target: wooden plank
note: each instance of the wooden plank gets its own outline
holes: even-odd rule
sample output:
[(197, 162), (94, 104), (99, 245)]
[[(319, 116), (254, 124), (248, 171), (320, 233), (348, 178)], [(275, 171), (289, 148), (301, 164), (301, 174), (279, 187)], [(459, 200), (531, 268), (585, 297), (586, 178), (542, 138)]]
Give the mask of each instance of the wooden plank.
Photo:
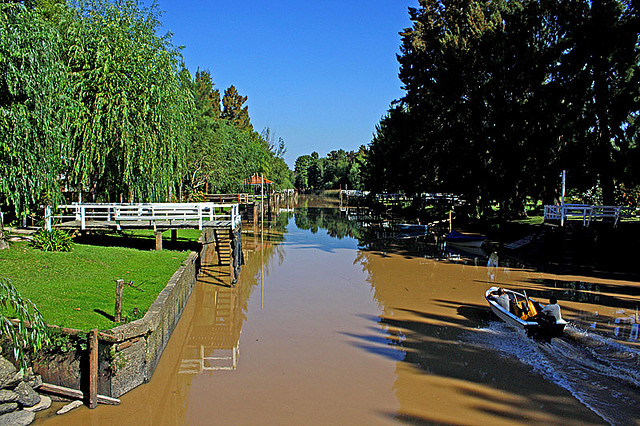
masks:
[[(81, 399), (85, 399), (84, 393), (79, 390), (68, 388), (62, 386), (44, 383), (37, 389), (40, 391), (51, 393), (63, 396), (70, 398)], [(102, 395), (97, 395), (97, 402), (102, 404), (115, 405), (121, 404), (119, 399), (106, 396)]]

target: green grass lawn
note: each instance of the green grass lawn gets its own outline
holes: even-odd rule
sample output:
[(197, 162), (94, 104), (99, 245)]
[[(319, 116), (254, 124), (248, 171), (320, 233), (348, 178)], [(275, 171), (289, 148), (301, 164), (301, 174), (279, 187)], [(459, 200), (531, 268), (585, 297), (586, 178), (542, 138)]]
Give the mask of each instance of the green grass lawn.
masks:
[(523, 219), (513, 220), (514, 223), (530, 225), (539, 225), (543, 223), (544, 223), (544, 216), (542, 215), (540, 216), (530, 216), (525, 219)]
[[(73, 252), (45, 252), (31, 248), (26, 242), (14, 242), (9, 250), (0, 250), (0, 276), (9, 278), (22, 295), (36, 304), (48, 324), (87, 330), (94, 328), (109, 329), (115, 325), (109, 317), (114, 315), (116, 279), (124, 279), (126, 284), (132, 281), (132, 286), (125, 285), (123, 299), (123, 315), (135, 320), (132, 312), (136, 307), (142, 315), (147, 310), (188, 255), (192, 241), (200, 235), (200, 231), (185, 235), (180, 231), (177, 245), (185, 250), (165, 250), (158, 252), (150, 250), (154, 246), (152, 233), (147, 237), (144, 232), (137, 233), (137, 238), (124, 238), (113, 235), (93, 238), (99, 242), (109, 241), (110, 245), (75, 244)], [(148, 245), (148, 249), (131, 248), (130, 241), (135, 241), (134, 247)], [(118, 241), (122, 242), (121, 246), (117, 246)]]

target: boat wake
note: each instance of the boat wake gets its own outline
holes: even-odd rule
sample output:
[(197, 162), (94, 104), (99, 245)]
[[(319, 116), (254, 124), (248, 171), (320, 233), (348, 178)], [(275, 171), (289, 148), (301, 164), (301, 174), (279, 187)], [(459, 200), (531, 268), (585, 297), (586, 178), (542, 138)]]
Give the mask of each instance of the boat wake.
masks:
[(464, 340), (488, 350), (496, 350), (505, 356), (515, 358), (528, 365), (546, 379), (566, 389), (576, 398), (607, 422), (616, 425), (636, 424), (640, 418), (640, 350), (628, 347), (606, 338), (567, 325), (563, 338), (553, 339), (550, 343), (535, 341), (529, 338), (520, 329), (516, 332), (504, 323), (495, 321), (489, 323), (487, 327), (466, 334)]

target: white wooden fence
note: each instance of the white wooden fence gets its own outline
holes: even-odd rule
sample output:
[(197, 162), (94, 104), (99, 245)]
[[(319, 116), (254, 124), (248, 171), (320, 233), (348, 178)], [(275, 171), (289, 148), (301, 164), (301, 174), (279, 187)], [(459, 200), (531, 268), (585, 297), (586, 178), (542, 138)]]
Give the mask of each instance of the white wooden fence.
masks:
[(604, 219), (605, 218), (613, 219), (613, 225), (616, 226), (622, 217), (630, 217), (636, 212), (636, 208), (631, 208), (619, 206), (605, 206), (581, 204), (564, 204), (560, 205), (544, 205), (544, 216), (545, 220), (559, 220), (562, 226), (566, 220), (575, 219), (582, 219), (583, 225), (588, 227), (592, 220)]
[(148, 222), (148, 226), (155, 230), (159, 224), (170, 227), (177, 223), (185, 223), (194, 222), (193, 226), (197, 225), (198, 229), (202, 229), (205, 222), (210, 221), (229, 221), (231, 229), (235, 229), (242, 223), (238, 204), (204, 203), (143, 203), (135, 204), (113, 203), (75, 203), (68, 205), (60, 205), (53, 208), (49, 205), (45, 209), (45, 227), (50, 230), (54, 224), (59, 225), (74, 225), (83, 230), (87, 229), (88, 225), (101, 223), (107, 225), (111, 225), (120, 230), (122, 225), (141, 225)]

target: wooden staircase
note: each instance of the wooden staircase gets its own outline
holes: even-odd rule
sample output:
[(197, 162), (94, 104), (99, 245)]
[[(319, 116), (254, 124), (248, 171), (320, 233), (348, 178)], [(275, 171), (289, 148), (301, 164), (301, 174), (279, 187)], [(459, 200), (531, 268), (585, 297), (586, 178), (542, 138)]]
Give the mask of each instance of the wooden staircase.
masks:
[(223, 229), (214, 229), (213, 233), (215, 245), (215, 249), (217, 254), (218, 261), (218, 265), (232, 265), (232, 256), (231, 243), (232, 239), (229, 230)]

